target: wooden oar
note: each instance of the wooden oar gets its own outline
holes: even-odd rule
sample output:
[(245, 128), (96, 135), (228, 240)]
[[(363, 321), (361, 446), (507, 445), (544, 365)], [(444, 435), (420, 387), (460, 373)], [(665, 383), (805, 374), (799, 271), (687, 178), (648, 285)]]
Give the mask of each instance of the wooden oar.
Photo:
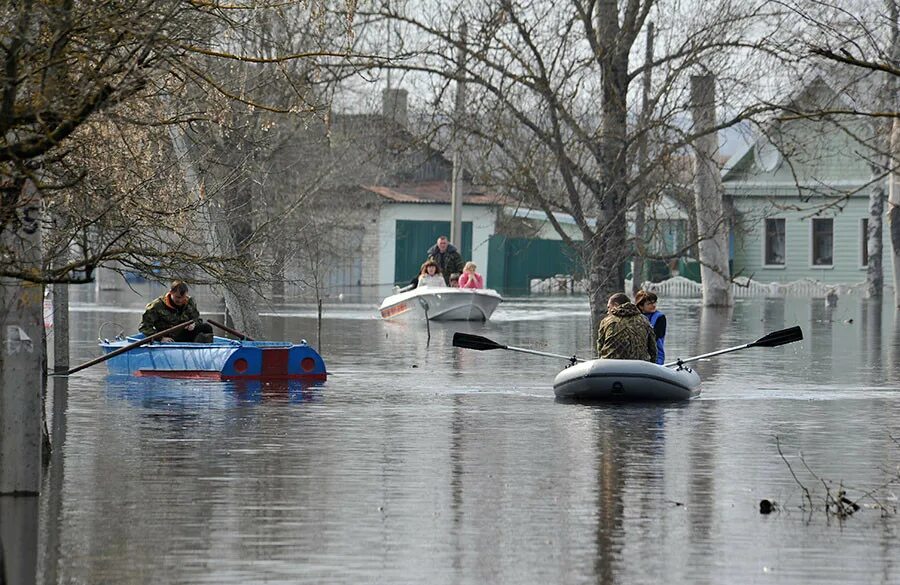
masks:
[(452, 342), (453, 346), (477, 350), (482, 351), (486, 350), (501, 349), (518, 352), (548, 357), (559, 358), (571, 361), (573, 363), (586, 361), (577, 357), (538, 351), (510, 346), (500, 344), (484, 337), (455, 331)]
[(664, 364), (665, 367), (678, 366), (690, 362), (706, 358), (753, 347), (774, 347), (802, 340), (803, 336), (801, 328), (797, 326), (772, 332), (753, 342), (688, 358), (678, 360)]
[(211, 319), (206, 319), (207, 322), (214, 326), (243, 340), (254, 341), (254, 339), (249, 336), (218, 322)]
[(148, 343), (176, 332), (196, 321), (191, 320), (182, 323), (157, 333), (125, 346), (85, 363), (75, 367), (67, 371), (65, 375), (70, 375), (88, 367), (101, 363), (111, 358)]
[[(675, 361), (664, 364), (665, 367), (679, 366), (685, 363), (753, 347), (774, 347), (798, 341), (803, 339), (802, 331), (799, 326), (788, 328), (770, 333), (753, 342), (738, 346)], [(514, 347), (501, 344), (481, 336), (457, 332), (453, 336), (453, 346), (483, 351), (486, 350), (501, 349), (549, 357), (560, 358), (569, 360), (573, 363), (586, 361), (575, 356), (569, 356)]]

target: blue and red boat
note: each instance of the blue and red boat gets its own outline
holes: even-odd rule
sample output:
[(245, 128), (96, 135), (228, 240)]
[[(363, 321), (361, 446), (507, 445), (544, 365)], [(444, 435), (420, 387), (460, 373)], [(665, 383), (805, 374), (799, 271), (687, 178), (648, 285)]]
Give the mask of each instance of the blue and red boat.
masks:
[[(227, 380), (256, 379), (324, 381), (327, 376), (325, 364), (320, 355), (304, 341), (298, 344), (288, 342), (237, 340), (215, 336), (213, 343), (191, 343), (183, 342), (149, 343), (135, 347), (106, 360), (110, 374), (142, 376), (154, 376)], [(100, 346), (106, 355), (142, 340), (144, 336), (139, 334), (133, 337), (119, 338), (113, 341), (102, 340)]]

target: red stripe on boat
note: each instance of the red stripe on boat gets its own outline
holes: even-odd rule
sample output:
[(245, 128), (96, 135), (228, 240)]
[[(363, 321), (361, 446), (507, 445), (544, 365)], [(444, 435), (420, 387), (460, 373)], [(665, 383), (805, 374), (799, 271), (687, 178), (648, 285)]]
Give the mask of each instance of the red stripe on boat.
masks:
[(281, 377), (288, 376), (288, 365), (289, 349), (272, 349), (266, 348), (262, 353), (261, 377)]

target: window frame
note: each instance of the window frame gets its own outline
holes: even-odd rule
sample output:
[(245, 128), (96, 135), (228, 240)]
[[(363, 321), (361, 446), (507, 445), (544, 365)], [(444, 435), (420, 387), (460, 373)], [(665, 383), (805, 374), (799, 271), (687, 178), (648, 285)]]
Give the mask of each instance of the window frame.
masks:
[(868, 227), (869, 217), (862, 217), (859, 222), (860, 226), (860, 244), (859, 265), (860, 269), (868, 269), (868, 260), (869, 256), (868, 251)]
[[(786, 227), (787, 223), (785, 218), (781, 217), (768, 217), (764, 219), (763, 230), (762, 263), (762, 267), (769, 269), (785, 269), (786, 267), (787, 248)], [(768, 246), (769, 242), (768, 237), (768, 221), (782, 221), (783, 228), (782, 232), (783, 242), (783, 259), (781, 264), (773, 264), (768, 262)]]
[[(834, 268), (835, 240), (835, 223), (833, 217), (821, 217), (817, 218), (811, 218), (809, 232), (809, 263), (811, 269), (828, 270)], [(815, 227), (817, 222), (830, 222), (831, 228), (831, 264), (815, 264), (815, 255), (816, 234)]]

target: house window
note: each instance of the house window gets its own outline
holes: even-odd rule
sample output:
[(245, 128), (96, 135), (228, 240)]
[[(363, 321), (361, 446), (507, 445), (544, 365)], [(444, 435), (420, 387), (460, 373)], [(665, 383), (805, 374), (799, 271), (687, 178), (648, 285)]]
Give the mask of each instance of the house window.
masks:
[(868, 218), (863, 218), (861, 221), (860, 240), (861, 260), (861, 267), (867, 267), (869, 259), (868, 244)]
[(781, 218), (765, 219), (765, 265), (774, 266), (783, 266), (785, 263), (785, 219)]
[(833, 218), (814, 218), (812, 221), (812, 266), (833, 266)]

